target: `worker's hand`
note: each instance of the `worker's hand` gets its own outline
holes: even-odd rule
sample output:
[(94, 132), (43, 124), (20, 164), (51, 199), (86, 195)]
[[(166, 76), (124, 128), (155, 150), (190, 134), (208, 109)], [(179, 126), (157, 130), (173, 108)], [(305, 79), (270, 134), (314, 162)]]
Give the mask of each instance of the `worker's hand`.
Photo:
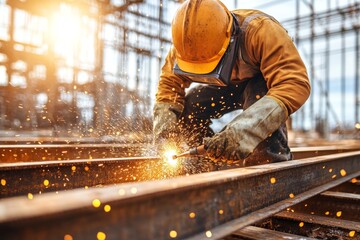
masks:
[(215, 159), (237, 160), (245, 158), (256, 148), (259, 143), (267, 138), (271, 134), (280, 127), (280, 125), (287, 119), (287, 111), (272, 97), (265, 96), (259, 100), (232, 120), (226, 127), (224, 130), (216, 134), (211, 138), (205, 138), (204, 141), (205, 148), (207, 149), (207, 154), (210, 158)]
[(204, 143), (207, 155), (212, 159), (229, 160), (237, 160), (245, 158), (249, 153), (244, 153), (239, 145), (240, 140), (237, 133), (236, 129), (230, 127), (226, 127), (223, 131), (216, 134), (210, 138), (204, 138)]
[(170, 139), (174, 139), (179, 136), (180, 129), (178, 125), (178, 117), (177, 117), (180, 113), (180, 109), (172, 104), (168, 103), (156, 103), (154, 107), (153, 116), (153, 126), (154, 144), (158, 145), (162, 145), (166, 141)]

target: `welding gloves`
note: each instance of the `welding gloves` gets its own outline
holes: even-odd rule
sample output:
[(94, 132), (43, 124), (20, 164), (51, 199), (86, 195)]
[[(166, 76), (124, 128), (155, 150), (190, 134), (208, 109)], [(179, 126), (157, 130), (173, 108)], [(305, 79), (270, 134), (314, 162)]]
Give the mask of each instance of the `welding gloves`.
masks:
[(178, 124), (178, 116), (180, 115), (181, 111), (180, 107), (170, 103), (155, 103), (153, 111), (153, 128), (154, 140), (154, 144), (158, 145), (175, 138), (179, 136), (180, 130)]
[(265, 96), (259, 100), (232, 120), (222, 131), (214, 135), (213, 137), (204, 139), (204, 145), (207, 150), (207, 154), (210, 158), (215, 159), (237, 160), (246, 158), (256, 148), (258, 144), (264, 140), (276, 130), (284, 123), (287, 117), (287, 112), (273, 97)]

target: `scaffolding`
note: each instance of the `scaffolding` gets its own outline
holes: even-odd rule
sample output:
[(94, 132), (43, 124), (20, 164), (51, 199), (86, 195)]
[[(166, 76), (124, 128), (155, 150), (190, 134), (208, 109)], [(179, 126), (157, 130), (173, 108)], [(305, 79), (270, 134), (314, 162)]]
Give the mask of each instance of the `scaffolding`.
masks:
[(151, 107), (160, 69), (170, 43), (170, 23), (171, 19), (169, 9), (175, 9), (176, 2), (149, 0), (145, 1), (133, 0), (120, 1), (90, 0), (73, 1), (63, 0), (7, 0), (1, 0), (0, 8), (0, 129), (31, 130), (49, 128), (56, 134), (72, 134), (76, 132), (92, 135), (121, 134), (126, 131), (151, 131)]

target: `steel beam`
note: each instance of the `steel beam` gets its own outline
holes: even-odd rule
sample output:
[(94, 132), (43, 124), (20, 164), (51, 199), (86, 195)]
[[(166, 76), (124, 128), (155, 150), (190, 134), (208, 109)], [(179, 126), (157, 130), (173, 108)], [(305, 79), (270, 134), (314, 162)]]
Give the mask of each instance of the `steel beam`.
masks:
[[(0, 162), (4, 163), (7, 162), (31, 162), (40, 161), (63, 160), (85, 159), (106, 158), (114, 158), (140, 156), (149, 156), (153, 147), (152, 144), (141, 143), (135, 144), (134, 143), (128, 144), (112, 143), (114, 144), (83, 144), (85, 143), (77, 144), (61, 144), (56, 144), (5, 144), (0, 145)], [(307, 147), (296, 147), (290, 149), (293, 154), (295, 159), (299, 159), (317, 156), (360, 150), (360, 144), (348, 144), (350, 145)]]
[(345, 220), (338, 218), (337, 219), (309, 214), (293, 212), (282, 212), (277, 214), (271, 218), (272, 226), (274, 226), (274, 229), (279, 231), (290, 232), (301, 235), (310, 236), (314, 237), (318, 239), (360, 239), (360, 223), (353, 221)]
[(299, 204), (290, 208), (295, 212), (299, 213), (304, 213), (321, 216), (339, 219), (354, 221), (360, 221), (360, 194), (345, 193), (339, 192), (327, 191), (322, 193)]
[[(37, 239), (60, 239), (67, 235), (71, 235), (75, 239), (88, 239), (95, 238), (97, 234), (105, 233), (108, 239), (170, 239), (175, 237), (179, 239), (198, 239), (221, 238), (237, 230), (266, 218), (286, 208), (360, 175), (360, 151), (319, 157), (312, 159), (291, 161), (258, 166), (205, 173), (164, 180), (122, 184), (100, 188), (71, 190), (57, 194), (51, 193), (39, 195), (30, 200), (24, 197), (7, 198), (0, 201), (0, 234), (6, 239), (27, 239), (30, 235)], [(103, 206), (110, 205), (111, 212), (105, 212)]]
[(272, 230), (253, 226), (249, 226), (244, 228), (233, 233), (232, 235), (237, 237), (233, 239), (239, 239), (239, 237), (242, 239), (255, 240), (276, 239), (281, 239), (302, 240), (315, 240), (315, 238), (310, 238), (302, 236), (276, 231)]
[(293, 158), (295, 159), (299, 159), (313, 157), (326, 155), (340, 153), (354, 151), (360, 150), (360, 145), (358, 144), (348, 144), (350, 145), (336, 146), (327, 146), (307, 147), (301, 147), (291, 148), (291, 152), (293, 153)]
[(63, 160), (85, 159), (106, 158), (112, 158), (127, 157), (148, 155), (153, 145), (147, 144), (29, 144), (27, 145), (0, 145), (0, 162), (31, 162), (40, 161)]
[(135, 158), (81, 160), (48, 161), (44, 162), (16, 163), (10, 163), (0, 164), (0, 177), (4, 184), (0, 188), (0, 198), (10, 197), (22, 195), (35, 194), (80, 188), (85, 188), (113, 184), (170, 178), (181, 174), (179, 167), (170, 165), (158, 157), (139, 157)]

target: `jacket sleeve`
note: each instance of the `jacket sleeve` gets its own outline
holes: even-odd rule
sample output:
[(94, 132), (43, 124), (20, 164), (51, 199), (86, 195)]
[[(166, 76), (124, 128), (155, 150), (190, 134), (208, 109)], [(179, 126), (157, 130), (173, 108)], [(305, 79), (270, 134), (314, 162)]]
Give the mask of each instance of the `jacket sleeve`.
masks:
[(156, 102), (169, 103), (174, 104), (176, 108), (182, 111), (184, 107), (185, 89), (189, 87), (191, 83), (188, 79), (178, 76), (173, 73), (173, 69), (175, 61), (175, 50), (172, 46), (165, 60), (165, 62), (161, 70), (160, 78), (156, 95)]
[(248, 28), (246, 43), (246, 48), (250, 61), (259, 67), (267, 83), (268, 91), (267, 95), (276, 99), (287, 111), (287, 115), (292, 114), (302, 106), (310, 95), (310, 84), (305, 66), (292, 40), (285, 29), (277, 22), (269, 18), (263, 18), (258, 21), (252, 21), (252, 27)]

